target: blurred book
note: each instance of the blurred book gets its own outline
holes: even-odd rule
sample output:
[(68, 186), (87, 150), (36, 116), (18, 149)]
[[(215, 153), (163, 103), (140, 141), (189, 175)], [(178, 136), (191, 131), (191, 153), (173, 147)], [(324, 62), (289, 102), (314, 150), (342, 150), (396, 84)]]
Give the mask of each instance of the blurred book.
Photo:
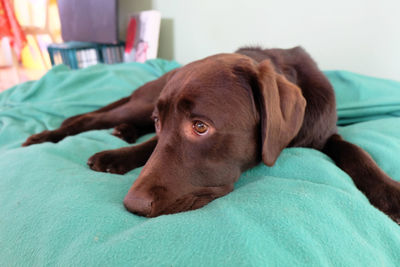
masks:
[(150, 10), (148, 11), (144, 11), (136, 14), (132, 14), (129, 21), (126, 38), (126, 42), (124, 56), (124, 61), (129, 62), (135, 61), (140, 62), (145, 62), (146, 60), (156, 58), (157, 56), (161, 17), (161, 12), (154, 10)]

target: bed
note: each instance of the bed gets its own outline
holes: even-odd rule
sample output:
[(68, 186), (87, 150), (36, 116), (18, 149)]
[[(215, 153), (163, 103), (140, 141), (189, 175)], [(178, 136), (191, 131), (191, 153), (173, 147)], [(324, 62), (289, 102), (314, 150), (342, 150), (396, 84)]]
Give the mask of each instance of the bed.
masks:
[[(132, 63), (113, 65), (97, 65), (73, 72), (63, 65), (54, 66), (41, 80), (21, 84), (0, 94), (0, 266), (271, 266), (398, 266), (400, 262), (400, 226), (370, 204), (365, 196), (356, 189), (350, 177), (342, 171), (325, 155), (315, 150), (304, 148), (286, 148), (272, 168), (262, 164), (244, 173), (231, 193), (198, 210), (148, 219), (131, 214), (124, 209), (122, 200), (141, 170), (134, 170), (125, 175), (94, 172), (85, 164), (91, 155), (102, 150), (128, 146), (124, 141), (111, 135), (111, 130), (96, 130), (69, 137), (56, 144), (47, 143), (21, 148), (23, 141), (32, 134), (47, 129), (56, 129), (65, 118), (94, 110), (131, 93), (133, 89), (179, 66), (176, 62), (158, 59), (148, 61), (144, 64)], [(400, 180), (400, 82), (368, 77), (345, 71), (325, 71), (336, 91), (340, 133), (346, 139), (359, 145), (369, 152), (383, 170), (396, 180)], [(139, 138), (138, 144), (152, 135)]]

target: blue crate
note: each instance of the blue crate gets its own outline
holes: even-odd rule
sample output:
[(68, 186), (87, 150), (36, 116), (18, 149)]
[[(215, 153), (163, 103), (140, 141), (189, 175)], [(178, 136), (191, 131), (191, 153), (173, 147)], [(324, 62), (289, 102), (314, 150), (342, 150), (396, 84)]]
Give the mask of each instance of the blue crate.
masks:
[(68, 65), (72, 69), (77, 69), (86, 67), (100, 63), (112, 64), (115, 63), (123, 62), (124, 48), (124, 43), (114, 44), (103, 44), (83, 42), (68, 42), (60, 44), (52, 44), (48, 46), (48, 50), (50, 57), (51, 62), (54, 67), (54, 65), (63, 64)]

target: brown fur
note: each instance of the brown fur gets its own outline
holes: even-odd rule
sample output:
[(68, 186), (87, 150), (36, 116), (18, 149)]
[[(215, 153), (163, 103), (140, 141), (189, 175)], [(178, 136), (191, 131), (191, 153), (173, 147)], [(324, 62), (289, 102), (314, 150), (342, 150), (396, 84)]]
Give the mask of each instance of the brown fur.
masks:
[[(24, 146), (48, 141), (57, 142), (67, 136), (93, 129), (115, 128), (113, 134), (131, 143), (139, 136), (154, 130), (152, 115), (155, 120), (156, 136), (139, 145), (96, 153), (87, 161), (92, 170), (122, 174), (140, 166), (145, 166), (124, 200), (125, 208), (137, 214), (150, 217), (200, 208), (211, 201), (232, 191), (234, 183), (241, 173), (262, 161), (271, 167), (285, 147), (308, 147), (320, 150), (330, 156), (336, 164), (351, 176), (356, 186), (369, 198), (370, 202), (398, 222), (400, 218), (400, 184), (387, 176), (364, 150), (343, 140), (336, 132), (336, 108), (333, 88), (312, 59), (302, 48), (278, 49), (242, 48), (234, 54), (220, 54), (197, 61), (170, 72), (158, 79), (142, 86), (131, 95), (96, 111), (72, 117), (64, 121), (59, 129), (39, 133), (28, 138)], [(209, 131), (204, 135), (197, 134), (193, 128), (197, 121), (207, 124)]]

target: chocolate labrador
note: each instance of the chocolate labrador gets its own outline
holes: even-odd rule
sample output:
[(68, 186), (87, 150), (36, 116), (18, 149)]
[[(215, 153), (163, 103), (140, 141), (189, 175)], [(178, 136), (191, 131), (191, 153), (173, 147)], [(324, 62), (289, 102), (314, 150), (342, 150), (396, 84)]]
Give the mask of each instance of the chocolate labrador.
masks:
[(317, 149), (325, 153), (343, 170), (350, 175), (358, 189), (364, 193), (372, 204), (396, 221), (400, 222), (400, 184), (386, 175), (363, 149), (342, 139), (337, 132), (337, 118), (334, 92), (332, 86), (309, 55), (300, 46), (292, 49), (275, 49), (243, 48), (232, 54), (220, 54), (208, 57), (174, 70), (134, 91), (132, 95), (93, 112), (72, 117), (64, 121), (58, 129), (43, 132), (29, 137), (23, 146), (46, 142), (57, 142), (68, 136), (92, 129), (103, 129), (115, 127), (113, 134), (131, 143), (143, 134), (155, 131), (157, 135), (142, 144), (97, 153), (88, 160), (89, 167), (96, 171), (123, 174), (133, 169), (145, 165), (124, 200), (124, 205), (129, 211), (142, 216), (152, 217), (200, 208), (215, 199), (230, 193), (242, 172), (262, 162), (271, 167), (285, 147), (305, 147)]

